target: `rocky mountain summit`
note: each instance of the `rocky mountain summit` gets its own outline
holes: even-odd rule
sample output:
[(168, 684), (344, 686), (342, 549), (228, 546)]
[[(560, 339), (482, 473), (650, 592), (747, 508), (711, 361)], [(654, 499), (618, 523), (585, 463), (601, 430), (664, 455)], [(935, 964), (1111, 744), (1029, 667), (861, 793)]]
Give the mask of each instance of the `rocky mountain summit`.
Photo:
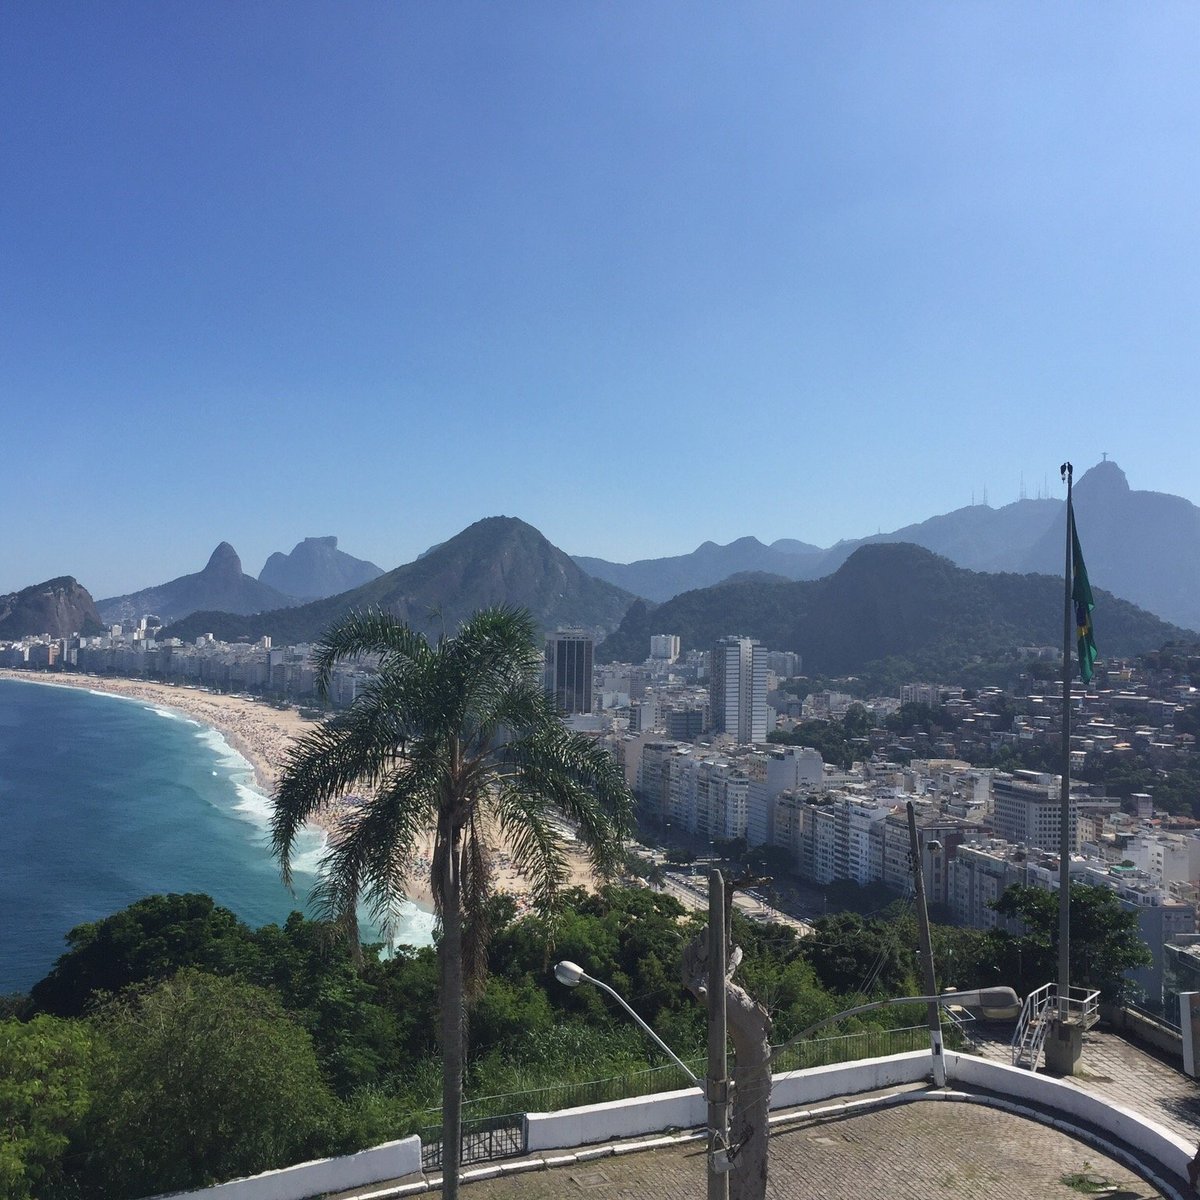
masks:
[(94, 635), (102, 632), (103, 625), (92, 596), (73, 576), (61, 576), (0, 597), (0, 638), (11, 640), (48, 633), (52, 637), (67, 637), (73, 634)]

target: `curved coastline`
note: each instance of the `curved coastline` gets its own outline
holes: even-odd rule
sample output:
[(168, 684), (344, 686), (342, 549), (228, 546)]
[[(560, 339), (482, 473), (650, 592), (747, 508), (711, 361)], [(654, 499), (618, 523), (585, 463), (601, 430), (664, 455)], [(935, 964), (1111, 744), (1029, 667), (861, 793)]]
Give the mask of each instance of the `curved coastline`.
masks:
[[(254, 700), (140, 680), (88, 675), (51, 675), (0, 668), (0, 678), (40, 686), (67, 688), (128, 701), (186, 721), (212, 733), (226, 749), (244, 762), (246, 772), (253, 780), (252, 788), (264, 805), (268, 804), (291, 743), (313, 724), (293, 709), (281, 710)], [(417, 870), (407, 900), (429, 916), (434, 911), (428, 880)], [(310, 829), (324, 841), (337, 826), (336, 811), (310, 823)], [(305, 859), (315, 865), (319, 852), (305, 854)], [(222, 745), (213, 746), (220, 754)]]
[[(143, 680), (109, 676), (54, 674), (0, 668), (0, 678), (53, 687), (66, 687), (138, 702), (154, 710), (166, 710), (215, 733), (250, 766), (255, 783), (255, 790), (267, 804), (292, 743), (314, 725), (294, 708), (279, 709), (257, 700)], [(432, 830), (418, 845), (412, 866), (407, 899), (427, 915), (434, 911), (429, 869), (432, 862)], [(510, 855), (500, 846), (492, 861), (495, 889), (515, 894), (520, 912), (527, 908), (528, 883), (515, 869)], [(567, 854), (570, 883), (587, 887), (594, 884), (594, 876), (586, 857), (576, 849)], [(336, 832), (340, 811), (331, 810), (309, 824), (323, 839)]]

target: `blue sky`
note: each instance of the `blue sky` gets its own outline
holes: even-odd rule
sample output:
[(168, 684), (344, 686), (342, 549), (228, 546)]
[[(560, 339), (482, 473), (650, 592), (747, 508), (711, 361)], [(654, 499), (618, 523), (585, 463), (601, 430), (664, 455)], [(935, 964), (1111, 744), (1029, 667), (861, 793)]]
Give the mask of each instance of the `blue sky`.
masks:
[(8, 3), (0, 47), (0, 510), (5, 514), (0, 592), (70, 572), (100, 597), (199, 570), (218, 541), (231, 541), (250, 573), (306, 535), (338, 534), (343, 549), (392, 568), (486, 514), (520, 515), (568, 552), (625, 560), (688, 551), (704, 539), (795, 537), (822, 545), (923, 519), (984, 498), (995, 506), (1057, 484), (1057, 463), (1070, 456), (1081, 471), (1109, 452), (1133, 485), (1198, 500), (1200, 296), (1200, 8), (1193, 4), (327, 3)]

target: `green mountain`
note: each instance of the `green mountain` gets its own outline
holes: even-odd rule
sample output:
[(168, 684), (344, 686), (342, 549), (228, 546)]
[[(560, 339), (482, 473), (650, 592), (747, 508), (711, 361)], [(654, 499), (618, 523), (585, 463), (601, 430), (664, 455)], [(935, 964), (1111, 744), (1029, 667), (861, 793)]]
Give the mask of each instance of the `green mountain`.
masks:
[(428, 634), (454, 630), (462, 620), (479, 608), (506, 603), (528, 608), (541, 628), (579, 627), (603, 634), (616, 628), (632, 599), (628, 593), (584, 573), (535, 528), (515, 518), (495, 517), (483, 519), (415, 560), (350, 591), (301, 606), (244, 617), (222, 612), (199, 612), (163, 631), (163, 635), (188, 639), (208, 632), (223, 640), (255, 639), (268, 634), (279, 645), (315, 640), (330, 623), (352, 610), (383, 608)]
[(45, 634), (57, 638), (74, 634), (97, 635), (104, 629), (91, 594), (72, 577), (65, 576), (31, 586), (14, 593), (0, 596), (0, 639), (12, 640)]
[[(1021, 645), (1061, 645), (1063, 614), (1062, 580), (1051, 576), (975, 573), (920, 547), (902, 543), (865, 545), (856, 550), (836, 572), (820, 580), (794, 582), (736, 581), (686, 593), (658, 606), (633, 605), (619, 628), (596, 649), (598, 661), (642, 661), (648, 653), (651, 633), (679, 633), (683, 649), (708, 649), (724, 634), (739, 633), (758, 638), (772, 649), (801, 652), (807, 674), (850, 675), (890, 657), (949, 671), (978, 657), (1001, 656)], [(1096, 590), (1096, 636), (1102, 655), (1121, 656), (1145, 651), (1191, 635), (1108, 593)]]
[(203, 570), (138, 592), (99, 601), (97, 607), (105, 624), (112, 624), (153, 614), (165, 622), (179, 620), (200, 609), (222, 609), (237, 613), (252, 613), (276, 608), (294, 602), (292, 598), (244, 573), (239, 556), (229, 543), (223, 542), (217, 546)]

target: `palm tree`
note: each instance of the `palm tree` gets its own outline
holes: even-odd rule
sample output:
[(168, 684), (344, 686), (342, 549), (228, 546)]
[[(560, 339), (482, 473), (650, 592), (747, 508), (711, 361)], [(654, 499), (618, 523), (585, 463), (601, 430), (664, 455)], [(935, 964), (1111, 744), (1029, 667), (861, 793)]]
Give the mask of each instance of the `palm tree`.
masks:
[(353, 613), (328, 629), (315, 651), (318, 688), (327, 695), (332, 669), (340, 660), (376, 657), (377, 671), (349, 709), (298, 739), (288, 757), (274, 797), (273, 845), (288, 883), (294, 837), (309, 819), (354, 789), (365, 798), (345, 807), (325, 854), (315, 900), (325, 915), (349, 928), (359, 897), (385, 922), (408, 892), (416, 845), (432, 831), (431, 891), (441, 927), (439, 951), (443, 1069), (443, 1194), (453, 1200), (458, 1192), (466, 1002), (481, 985), (486, 964), (486, 910), (493, 848), (503, 844), (530, 884), (532, 902), (542, 911), (550, 910), (569, 875), (560, 817), (573, 823), (598, 872), (611, 873), (619, 862), (622, 836), (631, 823), (632, 801), (617, 763), (594, 743), (565, 729), (540, 687), (541, 657), (531, 616), (522, 610), (500, 607), (474, 613), (453, 636), (433, 642), (384, 612)]

